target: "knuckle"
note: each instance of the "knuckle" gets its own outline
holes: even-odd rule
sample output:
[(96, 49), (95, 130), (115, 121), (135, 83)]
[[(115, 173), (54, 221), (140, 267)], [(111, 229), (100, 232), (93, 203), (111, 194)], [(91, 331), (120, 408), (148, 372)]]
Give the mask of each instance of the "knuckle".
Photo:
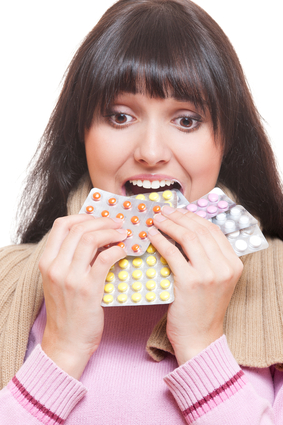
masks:
[(81, 238), (81, 242), (85, 245), (94, 245), (96, 243), (96, 239), (95, 234), (91, 233), (85, 233)]
[(182, 233), (181, 237), (181, 241), (182, 243), (186, 243), (188, 241), (196, 241), (194, 240), (198, 239), (197, 233), (195, 231), (187, 230), (186, 231)]
[(61, 280), (61, 276), (60, 267), (56, 267), (58, 266), (56, 264), (52, 264), (48, 269), (47, 272), (47, 276), (49, 280), (52, 284), (56, 284)]
[(108, 250), (104, 250), (106, 251), (102, 251), (98, 256), (97, 259), (102, 265), (106, 265), (108, 266), (111, 261), (110, 254), (109, 256)]
[(66, 218), (67, 217), (60, 217), (56, 218), (53, 224), (53, 228), (59, 228), (63, 226), (64, 224), (65, 226)]
[(84, 230), (84, 226), (81, 224), (76, 224), (74, 225), (73, 225), (70, 231), (70, 233), (75, 234), (73, 235), (78, 235), (82, 234)]
[(204, 284), (208, 285), (209, 286), (210, 286), (215, 283), (216, 279), (215, 273), (211, 270), (207, 271), (206, 271), (204, 280)]
[(176, 245), (170, 244), (170, 246), (166, 247), (164, 251), (164, 258), (169, 258), (174, 256), (179, 253), (179, 249), (175, 246)]

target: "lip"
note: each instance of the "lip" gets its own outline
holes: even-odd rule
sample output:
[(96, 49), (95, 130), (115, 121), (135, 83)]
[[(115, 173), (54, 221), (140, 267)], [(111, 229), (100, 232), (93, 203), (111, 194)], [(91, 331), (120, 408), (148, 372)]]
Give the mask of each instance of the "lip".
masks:
[(183, 186), (181, 182), (179, 180), (172, 176), (163, 174), (143, 174), (134, 175), (129, 177), (124, 181), (122, 186), (121, 189), (122, 193), (125, 192), (125, 185), (127, 181), (134, 180), (148, 180), (151, 182), (157, 180), (161, 181), (162, 180), (168, 180), (173, 181), (179, 184), (180, 186), (180, 190), (183, 194)]

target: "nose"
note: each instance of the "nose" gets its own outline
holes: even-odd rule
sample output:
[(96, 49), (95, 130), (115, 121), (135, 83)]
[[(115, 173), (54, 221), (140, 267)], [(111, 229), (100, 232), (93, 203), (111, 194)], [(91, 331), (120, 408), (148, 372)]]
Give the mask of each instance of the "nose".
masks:
[(144, 166), (151, 167), (163, 165), (169, 162), (172, 155), (172, 152), (170, 146), (170, 142), (162, 130), (156, 124), (152, 124), (143, 129), (144, 130), (140, 132), (135, 148), (134, 156), (135, 160)]

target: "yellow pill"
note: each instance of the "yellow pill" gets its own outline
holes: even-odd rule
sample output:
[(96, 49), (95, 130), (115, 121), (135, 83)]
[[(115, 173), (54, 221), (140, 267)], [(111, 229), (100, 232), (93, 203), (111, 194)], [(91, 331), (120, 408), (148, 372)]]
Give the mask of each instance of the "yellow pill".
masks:
[(136, 280), (141, 279), (142, 275), (143, 274), (141, 270), (135, 270), (134, 272), (133, 270), (132, 277)]
[(113, 292), (114, 288), (114, 285), (110, 283), (108, 285), (107, 283), (104, 287), (104, 292), (109, 293)]
[(106, 295), (103, 297), (103, 301), (107, 304), (111, 303), (113, 300), (113, 296), (111, 295)]
[(151, 302), (155, 300), (156, 296), (157, 295), (153, 292), (148, 292), (145, 297), (146, 297), (147, 301)]
[(164, 257), (160, 257), (160, 262), (164, 265), (168, 264), (165, 258)]
[(156, 257), (152, 256), (148, 256), (150, 257), (147, 257), (146, 261), (149, 266), (151, 266), (155, 265), (157, 260), (156, 261)]
[(137, 268), (141, 267), (141, 266), (143, 262), (144, 261), (140, 258), (135, 258), (132, 262), (133, 266)]
[(169, 201), (167, 201), (163, 202), (169, 205), (169, 206), (173, 207), (173, 204)]
[(156, 287), (156, 282), (153, 280), (148, 280), (146, 284), (146, 288), (151, 291)]
[(170, 297), (170, 293), (166, 291), (164, 291), (160, 293), (160, 299), (163, 301), (167, 301)]
[(113, 272), (109, 272), (106, 277), (106, 281), (108, 282), (112, 282), (115, 278), (115, 276)]
[(138, 194), (136, 197), (136, 199), (145, 200), (146, 199), (145, 195), (141, 194)]
[(170, 190), (167, 190), (163, 192), (163, 198), (166, 200), (170, 200), (172, 198), (173, 194)]
[(146, 272), (146, 276), (151, 279), (151, 278), (155, 277), (156, 273), (156, 270), (153, 268), (149, 268)]
[(124, 303), (126, 302), (128, 297), (127, 296), (126, 294), (120, 294), (119, 296), (118, 294), (117, 301), (120, 303)]
[(119, 267), (123, 269), (126, 269), (128, 267), (129, 263), (129, 261), (125, 258), (123, 259), (121, 259), (118, 264), (119, 264)]
[(137, 281), (136, 283), (135, 281), (132, 285), (132, 289), (137, 292), (138, 290), (139, 292), (142, 288), (142, 283)]
[(152, 201), (157, 201), (159, 198), (159, 194), (157, 192), (153, 192), (149, 194), (149, 199)]
[(164, 289), (168, 289), (170, 286), (171, 282), (167, 279), (163, 279), (160, 283), (161, 288)]
[(123, 282), (119, 284), (117, 288), (119, 292), (123, 292), (127, 291), (128, 287), (127, 283)]
[(115, 266), (115, 264), (114, 264), (110, 267), (109, 271), (113, 270)]
[(136, 293), (131, 296), (132, 301), (136, 303), (140, 301), (142, 297), (143, 296), (139, 293)]
[(127, 280), (128, 276), (128, 272), (124, 271), (120, 271), (122, 272), (119, 272), (118, 276), (119, 280), (123, 281)]
[(166, 277), (170, 275), (171, 273), (170, 269), (167, 267), (165, 267), (161, 269), (160, 272), (161, 276)]
[(155, 253), (156, 252), (156, 248), (151, 244), (150, 244), (147, 249), (147, 252), (151, 254)]

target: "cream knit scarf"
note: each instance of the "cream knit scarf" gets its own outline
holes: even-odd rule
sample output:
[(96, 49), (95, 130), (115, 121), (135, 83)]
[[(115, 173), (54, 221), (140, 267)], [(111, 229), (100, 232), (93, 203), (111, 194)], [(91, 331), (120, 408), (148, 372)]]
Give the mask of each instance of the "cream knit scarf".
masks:
[[(240, 365), (245, 366), (262, 368), (275, 364), (280, 368), (283, 361), (283, 242), (277, 239), (269, 240), (270, 245), (268, 249), (243, 257), (244, 271), (238, 283), (227, 311), (225, 323), (225, 331), (231, 351)], [(38, 268), (38, 263), (44, 249), (48, 234), (37, 244), (26, 244), (8, 247), (0, 250), (0, 387), (5, 386), (21, 366), (24, 358), (30, 330), (43, 302), (43, 294), (41, 278)], [(158, 361), (162, 360), (167, 352), (174, 353), (166, 334), (166, 316), (164, 316), (154, 329), (148, 341), (146, 348), (151, 357)], [(77, 189), (70, 194), (68, 201), (68, 214), (77, 214), (88, 194), (91, 187), (89, 177), (82, 179)]]

